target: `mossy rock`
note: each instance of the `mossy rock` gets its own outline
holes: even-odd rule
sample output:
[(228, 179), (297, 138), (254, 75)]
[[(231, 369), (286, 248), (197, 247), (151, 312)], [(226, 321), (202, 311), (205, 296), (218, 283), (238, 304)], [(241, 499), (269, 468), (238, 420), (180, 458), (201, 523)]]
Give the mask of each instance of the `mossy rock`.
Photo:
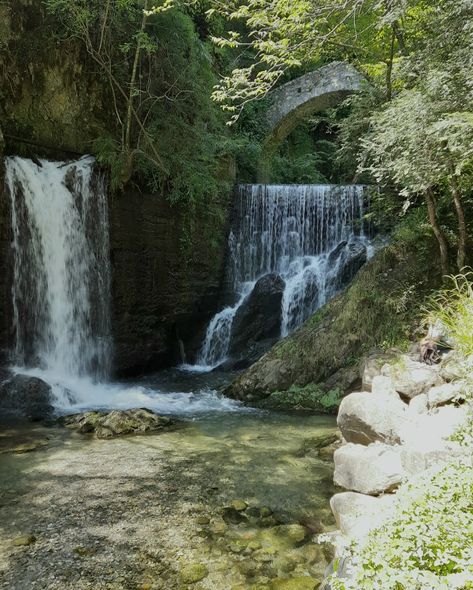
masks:
[(205, 578), (209, 574), (209, 570), (205, 564), (194, 563), (183, 566), (180, 571), (179, 576), (180, 581), (184, 584), (193, 584), (198, 582)]
[(35, 535), (29, 534), (26, 535), (23, 535), (16, 538), (12, 540), (12, 545), (17, 547), (24, 546), (28, 546), (33, 544), (37, 541)]
[(313, 578), (311, 577), (301, 576), (288, 579), (279, 578), (272, 581), (270, 586), (271, 590), (316, 590), (319, 586), (322, 580)]
[(295, 454), (300, 457), (308, 456), (318, 456), (321, 449), (324, 449), (336, 443), (340, 440), (340, 435), (338, 431), (334, 431), (329, 433), (324, 433), (304, 440), (300, 448)]

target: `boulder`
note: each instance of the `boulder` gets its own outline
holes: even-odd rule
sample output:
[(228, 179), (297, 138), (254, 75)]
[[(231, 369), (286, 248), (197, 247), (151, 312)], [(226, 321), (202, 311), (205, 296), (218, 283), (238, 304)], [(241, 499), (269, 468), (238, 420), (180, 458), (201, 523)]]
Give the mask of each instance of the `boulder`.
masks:
[(48, 384), (39, 378), (25, 375), (18, 374), (0, 384), (0, 410), (2, 415), (39, 420), (51, 417), (54, 411), (52, 403), (53, 399), (52, 389)]
[(407, 355), (403, 355), (395, 362), (386, 364), (382, 367), (381, 374), (391, 378), (395, 390), (400, 394), (410, 399), (416, 396), (426, 392), (432, 387), (441, 383), (442, 381), (439, 375), (438, 367), (434, 366), (430, 366), (413, 360)]
[(389, 495), (378, 497), (369, 496), (354, 492), (343, 492), (333, 496), (330, 501), (330, 505), (338, 527), (344, 536), (361, 539), (367, 535), (369, 531), (380, 526), (390, 516), (395, 496)]
[(172, 425), (174, 421), (166, 417), (160, 416), (147, 409), (133, 409), (129, 410), (114, 410), (110, 412), (86, 412), (63, 417), (61, 421), (64, 425), (81, 433), (95, 433), (95, 437), (103, 439), (132, 434), (137, 434), (160, 431)]
[(408, 407), (408, 412), (409, 416), (421, 414), (427, 414), (428, 410), (428, 399), (427, 394), (421, 394), (410, 400)]
[(233, 322), (230, 347), (229, 352), (231, 356), (236, 355), (247, 349), (251, 343), (278, 337), (281, 329), (281, 306), (285, 283), (283, 279), (277, 273), (271, 273), (260, 278), (251, 292), (237, 311)]
[(457, 399), (461, 399), (467, 385), (462, 381), (455, 383), (446, 383), (442, 385), (436, 386), (430, 389), (427, 394), (429, 408), (432, 408), (450, 403)]
[(460, 354), (455, 351), (451, 351), (445, 355), (444, 355), (440, 363), (439, 372), (442, 379), (448, 382), (459, 380), (465, 376), (465, 359)]
[(396, 399), (400, 399), (398, 394), (394, 387), (392, 380), (388, 377), (381, 375), (377, 375), (373, 377), (371, 387), (371, 392), (376, 395), (393, 395)]
[(367, 446), (350, 443), (335, 451), (334, 457), (335, 467), (334, 480), (335, 484), (346, 489), (369, 495), (378, 495), (395, 490), (401, 482), (404, 476), (404, 470), (402, 466), (400, 448), (386, 445), (381, 443), (375, 443)]
[(363, 361), (360, 368), (360, 374), (362, 381), (362, 389), (365, 391), (371, 391), (373, 378), (381, 374), (382, 367), (388, 362), (391, 361), (400, 354), (398, 351), (391, 351), (389, 352), (376, 352), (370, 355), (366, 358)]
[(468, 452), (466, 448), (454, 442), (441, 441), (436, 444), (429, 447), (421, 444), (413, 446), (402, 446), (401, 459), (404, 470), (410, 476), (414, 476), (432, 467), (439, 467), (450, 462), (456, 458), (463, 458)]
[(377, 441), (389, 444), (397, 444), (401, 442), (401, 435), (403, 424), (406, 418), (407, 405), (403, 403), (398, 394), (377, 394), (365, 392), (357, 392), (349, 395), (342, 400), (339, 410), (337, 422), (344, 438), (348, 442), (364, 445), (368, 445)]
[(366, 245), (360, 241), (354, 241), (349, 243), (345, 242), (341, 242), (328, 256), (327, 267), (329, 270), (328, 283), (328, 287), (335, 291), (340, 290), (350, 282), (358, 271), (367, 261), (367, 252)]
[(409, 419), (405, 421), (401, 435), (404, 444), (428, 450), (436, 448), (443, 441), (449, 439), (465, 423), (468, 418), (468, 410), (466, 406), (457, 407), (451, 406), (442, 406), (423, 414), (410, 414)]

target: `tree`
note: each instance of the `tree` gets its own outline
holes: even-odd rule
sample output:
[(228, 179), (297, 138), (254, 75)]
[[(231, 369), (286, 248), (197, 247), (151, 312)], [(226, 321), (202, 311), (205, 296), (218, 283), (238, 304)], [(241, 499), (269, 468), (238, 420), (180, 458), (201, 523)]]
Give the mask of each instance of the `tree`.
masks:
[[(113, 108), (117, 123), (121, 129), (121, 138), (113, 160), (119, 174), (114, 176), (118, 185), (125, 184), (130, 178), (133, 167), (133, 161), (138, 155), (151, 161), (154, 166), (166, 173), (166, 167), (146, 124), (155, 102), (161, 98), (155, 94), (149, 77), (150, 65), (159, 40), (153, 35), (148, 33), (151, 15), (165, 12), (173, 6), (173, 2), (168, 0), (151, 4), (149, 0), (143, 0), (139, 4), (134, 0), (106, 0), (102, 2), (92, 2), (85, 0), (45, 0), (48, 10), (61, 19), (65, 32), (69, 37), (78, 39), (85, 47), (88, 53), (108, 80), (113, 100)], [(144, 54), (148, 62), (144, 63)]]

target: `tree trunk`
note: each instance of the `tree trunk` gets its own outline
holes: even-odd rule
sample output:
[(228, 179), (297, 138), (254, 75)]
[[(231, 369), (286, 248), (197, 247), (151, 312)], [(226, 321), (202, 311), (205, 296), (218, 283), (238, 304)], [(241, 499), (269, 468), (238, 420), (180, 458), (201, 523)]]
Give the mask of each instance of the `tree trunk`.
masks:
[(127, 117), (125, 123), (125, 150), (129, 152), (131, 145), (131, 124), (132, 120), (134, 96), (139, 62), (141, 51), (141, 40), (140, 36), (145, 30), (148, 17), (146, 13), (148, 6), (148, 0), (145, 0), (145, 4), (144, 4), (142, 20), (138, 37), (132, 69), (128, 99)]
[(392, 98), (392, 76), (394, 60), (395, 44), (396, 37), (393, 27), (392, 31), (390, 49), (390, 54), (387, 62), (386, 79), (386, 97), (389, 102)]
[(453, 173), (450, 180), (451, 189), (458, 221), (459, 233), (459, 239), (457, 253), (457, 262), (458, 270), (460, 271), (465, 267), (467, 236), (467, 229), (464, 210), (463, 208), (460, 191), (455, 173)]
[(431, 189), (427, 189), (425, 193), (425, 198), (427, 205), (429, 220), (433, 231), (439, 245), (441, 271), (443, 276), (448, 275), (449, 271), (448, 258), (448, 248), (445, 236), (438, 223), (436, 212), (436, 206), (434, 197)]

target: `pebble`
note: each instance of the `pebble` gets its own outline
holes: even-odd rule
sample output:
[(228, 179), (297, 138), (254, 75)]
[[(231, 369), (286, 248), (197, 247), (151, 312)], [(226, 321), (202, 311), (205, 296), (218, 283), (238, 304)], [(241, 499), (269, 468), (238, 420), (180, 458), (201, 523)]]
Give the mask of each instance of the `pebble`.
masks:
[(12, 545), (17, 547), (22, 546), (27, 546), (31, 545), (36, 542), (37, 539), (36, 539), (35, 535), (31, 534), (26, 534), (28, 535), (23, 535), (16, 538), (12, 540)]

